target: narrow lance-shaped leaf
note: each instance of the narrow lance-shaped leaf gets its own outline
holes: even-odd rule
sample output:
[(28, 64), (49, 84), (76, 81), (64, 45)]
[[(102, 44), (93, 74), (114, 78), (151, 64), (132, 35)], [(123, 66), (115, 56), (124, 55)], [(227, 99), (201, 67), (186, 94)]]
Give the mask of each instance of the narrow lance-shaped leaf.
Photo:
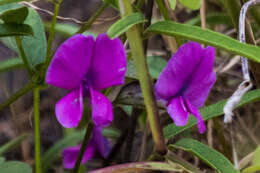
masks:
[(12, 140), (5, 144), (0, 147), (0, 155), (5, 154), (3, 153), (7, 152), (21, 144), (26, 138), (30, 136), (29, 134), (25, 134), (23, 135), (22, 135)]
[(142, 13), (134, 13), (124, 17), (112, 25), (107, 32), (108, 36), (112, 38), (113, 38), (117, 37), (125, 32), (130, 28), (135, 25), (141, 23), (146, 22), (146, 20)]
[(196, 10), (200, 8), (201, 4), (201, 0), (179, 0), (180, 3), (184, 6), (193, 10)]
[[(218, 116), (223, 115), (223, 108), (226, 102), (226, 100), (222, 100), (213, 105), (207, 106), (201, 109), (200, 110), (201, 115), (203, 116), (203, 120), (207, 120)], [(196, 120), (194, 117), (190, 116), (189, 120), (186, 126), (177, 126), (173, 124), (173, 123), (163, 128), (164, 136), (167, 138), (171, 138), (187, 129), (191, 128), (192, 127), (197, 124)], [(242, 99), (240, 103), (236, 106), (239, 107), (249, 103), (255, 102), (260, 100), (260, 89), (256, 89), (245, 94)]]
[(243, 172), (244, 173), (254, 173), (260, 170), (260, 147), (259, 145), (254, 153), (252, 166), (250, 166), (244, 169)]
[(168, 0), (169, 3), (172, 10), (174, 10), (176, 6), (176, 0)]
[(24, 65), (22, 59), (18, 58), (11, 58), (5, 61), (0, 61), (0, 73), (13, 69), (21, 68), (25, 66)]
[(64, 148), (75, 145), (79, 142), (83, 140), (84, 136), (84, 132), (82, 131), (78, 131), (80, 132), (75, 132), (62, 139), (58, 141), (49, 149), (44, 154), (42, 160), (44, 164), (43, 167), (43, 171), (44, 169), (45, 173), (52, 164), (58, 157), (61, 153)]
[[(66, 38), (73, 36), (79, 29), (79, 27), (73, 24), (63, 23), (56, 23), (55, 28), (55, 33), (62, 35), (64, 37), (68, 37)], [(51, 27), (52, 26), (50, 22), (46, 22), (45, 21), (44, 26), (46, 30), (46, 31), (50, 31)], [(87, 31), (85, 31), (83, 34), (87, 36), (87, 35), (91, 35), (96, 38), (98, 34)]]
[[(232, 26), (232, 21), (230, 17), (226, 14), (222, 13), (210, 13), (206, 15), (206, 23), (209, 25), (213, 25), (224, 24), (230, 26)], [(201, 24), (201, 16), (199, 15), (185, 22), (185, 24), (193, 25), (197, 25), (200, 26)]]
[(178, 141), (173, 145), (171, 145), (170, 144), (169, 149), (172, 150), (175, 148), (181, 149), (189, 152), (195, 155), (201, 159), (211, 167), (217, 170), (217, 172), (222, 173), (239, 173), (239, 171), (235, 169), (231, 162), (224, 156), (222, 154), (215, 150), (203, 144), (198, 141), (192, 139), (186, 138), (185, 138)]
[(187, 39), (192, 40), (209, 45), (240, 55), (257, 62), (260, 62), (260, 47), (255, 46), (243, 43), (240, 43), (239, 41), (232, 38), (223, 34), (209, 30), (210, 29), (203, 29), (199, 27), (190, 25), (167, 21), (162, 21), (151, 25), (147, 30), (147, 32), (150, 32), (172, 36), (179, 36)]
[(182, 168), (178, 167), (178, 168), (171, 165), (167, 163), (159, 162), (132, 162), (134, 163), (129, 163), (112, 166), (101, 169), (96, 170), (89, 172), (92, 173), (131, 173), (140, 170), (140, 171), (142, 170), (167, 171), (181, 172), (183, 171)]

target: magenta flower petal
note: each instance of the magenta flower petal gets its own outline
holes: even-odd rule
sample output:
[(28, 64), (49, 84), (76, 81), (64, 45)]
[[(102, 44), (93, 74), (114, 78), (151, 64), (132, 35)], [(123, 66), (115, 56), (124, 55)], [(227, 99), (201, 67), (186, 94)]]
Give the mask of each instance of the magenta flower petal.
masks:
[(169, 61), (167, 65), (161, 73), (159, 77), (155, 86), (155, 93), (158, 99), (161, 99), (168, 100), (173, 96), (177, 94), (183, 90), (188, 86), (188, 83), (191, 79), (191, 77), (194, 73), (199, 65), (201, 58), (202, 51), (202, 47), (198, 43), (192, 42), (188, 42), (180, 47), (176, 53)]
[(103, 126), (101, 127), (107, 126), (112, 122), (113, 118), (113, 113), (112, 104), (109, 99), (100, 92), (95, 90), (90, 87), (89, 90), (90, 90), (90, 94), (92, 109), (92, 119), (95, 125), (98, 126)]
[(92, 137), (95, 142), (97, 150), (98, 150), (101, 155), (105, 158), (107, 158), (111, 150), (111, 146), (109, 142), (102, 134), (102, 128), (95, 126), (93, 130)]
[(178, 126), (182, 126), (186, 125), (186, 124), (188, 120), (188, 112), (183, 99), (180, 95), (179, 97), (175, 97), (168, 103), (167, 110), (169, 114), (173, 120), (177, 127)]
[[(81, 145), (77, 145), (79, 146), (75, 146), (69, 147), (63, 150), (62, 154), (63, 158), (63, 167), (67, 169), (72, 169), (74, 166), (76, 162), (80, 149)], [(84, 164), (89, 160), (94, 157), (95, 153), (95, 147), (94, 143), (90, 140), (88, 143), (87, 147), (85, 151), (82, 159), (81, 164)]]
[(188, 100), (185, 100), (185, 106), (186, 104), (188, 111), (189, 109), (189, 112), (193, 114), (193, 115), (197, 120), (197, 124), (199, 131), (201, 134), (205, 132), (206, 128), (205, 123), (204, 125), (203, 119), (198, 109), (191, 104)]
[(100, 34), (97, 38), (93, 56), (91, 70), (89, 74), (88, 73), (88, 77), (92, 78), (90, 80), (94, 89), (103, 89), (111, 86), (123, 84), (124, 80), (124, 76), (126, 71), (126, 54), (124, 50), (124, 47), (121, 41), (117, 38), (112, 40), (105, 34)]
[(183, 96), (190, 101), (193, 106), (198, 108), (202, 106), (206, 100), (209, 92), (216, 80), (216, 76), (214, 72), (213, 73), (213, 68), (215, 53), (215, 49), (212, 47), (209, 47), (205, 48), (202, 54), (201, 61), (197, 69), (192, 76), (193, 76), (190, 81), (188, 86), (184, 92), (183, 91)]
[(67, 40), (58, 48), (48, 69), (46, 76), (46, 83), (62, 88), (67, 89), (73, 89), (78, 88), (84, 78), (90, 67), (91, 63), (91, 59), (93, 54), (94, 44), (94, 40), (92, 36), (87, 37), (79, 34), (72, 37)]
[(168, 112), (174, 121), (177, 126), (184, 126), (187, 122), (189, 113), (193, 114), (197, 120), (200, 133), (203, 133), (206, 129), (205, 125), (198, 109), (200, 107), (202, 107), (209, 93), (209, 92), (216, 80), (216, 76), (213, 70), (213, 66), (215, 53), (215, 49), (212, 47), (208, 47), (204, 49), (198, 43), (192, 42), (188, 42), (180, 47), (176, 53), (169, 61), (167, 65), (160, 75), (155, 86), (155, 94), (157, 98), (163, 101), (168, 103), (167, 108)]
[(56, 116), (58, 120), (64, 127), (68, 128), (72, 128), (77, 126), (81, 119), (84, 106), (83, 103), (82, 87), (80, 87), (80, 89), (73, 90), (60, 100), (56, 103), (56, 109), (55, 107)]

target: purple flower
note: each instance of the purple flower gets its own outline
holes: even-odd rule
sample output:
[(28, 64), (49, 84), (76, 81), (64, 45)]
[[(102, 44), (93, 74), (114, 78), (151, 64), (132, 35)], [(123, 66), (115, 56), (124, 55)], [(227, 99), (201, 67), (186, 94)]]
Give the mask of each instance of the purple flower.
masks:
[(70, 38), (61, 45), (56, 52), (50, 65), (46, 75), (46, 83), (62, 88), (66, 89), (71, 91), (67, 95), (57, 102), (55, 111), (58, 121), (65, 127), (69, 128), (76, 127), (81, 119), (84, 105), (83, 100), (84, 97), (88, 97), (92, 106), (92, 119), (95, 125), (100, 126), (107, 126), (112, 122), (113, 118), (112, 105), (108, 98), (103, 95), (100, 90), (116, 85), (123, 84), (126, 70), (126, 55), (122, 42), (117, 38), (112, 40), (105, 34), (98, 35), (96, 42), (92, 36), (86, 36), (79, 34)]
[[(102, 135), (102, 128), (98, 127), (94, 127), (91, 139), (88, 142), (88, 144), (84, 153), (83, 158), (81, 162), (81, 164), (84, 164), (89, 160), (94, 157), (97, 152), (99, 153), (105, 158), (108, 156), (111, 149), (111, 147), (108, 140)], [(63, 154), (62, 152), (63, 158), (63, 167), (68, 169), (72, 169), (76, 163), (77, 157), (79, 153), (81, 145), (79, 145), (77, 146), (69, 147), (63, 150)]]
[(183, 126), (187, 124), (188, 118), (188, 114), (191, 113), (197, 119), (199, 131), (202, 134), (206, 129), (205, 125), (198, 109), (198, 108), (202, 107), (206, 99), (211, 88), (216, 80), (216, 76), (213, 70), (214, 59), (215, 53), (215, 49), (209, 46), (204, 49), (198, 43), (194, 42), (188, 42), (180, 47), (176, 53), (169, 61), (167, 65), (161, 73), (155, 86), (155, 94), (158, 99), (165, 101), (167, 106), (167, 110), (169, 114), (177, 126)]

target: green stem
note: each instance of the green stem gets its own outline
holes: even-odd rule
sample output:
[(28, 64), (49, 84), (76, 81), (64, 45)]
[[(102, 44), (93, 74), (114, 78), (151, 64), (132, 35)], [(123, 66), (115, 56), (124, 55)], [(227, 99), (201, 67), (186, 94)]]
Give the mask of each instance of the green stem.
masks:
[(51, 53), (53, 40), (54, 40), (55, 31), (55, 27), (58, 13), (59, 11), (60, 5), (58, 2), (56, 5), (55, 3), (55, 7), (54, 14), (52, 20), (51, 27), (49, 33), (49, 37), (47, 46), (46, 61), (46, 70), (49, 65), (51, 61), (52, 57)]
[(40, 89), (38, 88), (34, 88), (33, 92), (34, 98), (34, 128), (35, 132), (34, 136), (35, 146), (35, 172), (37, 173), (41, 173), (41, 162), (40, 145), (40, 112), (39, 108), (40, 100)]
[[(156, 152), (160, 153), (160, 154), (164, 155), (167, 151), (163, 135), (161, 125), (160, 127), (159, 115), (155, 99), (153, 92), (153, 88), (151, 80), (145, 58), (144, 51), (141, 38), (140, 33), (137, 26), (133, 26), (133, 27), (129, 29), (126, 33), (130, 46), (131, 50), (137, 70), (140, 83), (148, 115), (148, 117), (155, 145)], [(120, 7), (121, 15), (124, 16), (129, 15), (132, 13), (132, 9), (130, 1), (124, 0), (120, 0), (119, 3), (120, 3)]]
[(1, 104), (0, 105), (0, 111), (8, 106), (14, 102), (19, 98), (24, 95), (36, 86), (37, 85), (35, 85), (30, 82), (29, 83), (24, 86), (24, 87), (19, 90), (14, 94), (10, 97), (7, 99), (9, 100), (7, 100)]
[(93, 127), (94, 126), (92, 122), (90, 121), (87, 126), (87, 127), (84, 139), (83, 138), (83, 142), (81, 146), (80, 151), (75, 164), (73, 169), (72, 173), (78, 173), (79, 171), (80, 166), (82, 159), (84, 155), (84, 153), (88, 144), (88, 142), (90, 138), (92, 133)]
[(91, 16), (87, 22), (85, 22), (77, 32), (78, 33), (82, 33), (89, 29), (94, 22), (97, 18), (98, 17), (101, 15), (104, 10), (109, 4), (109, 1), (111, 0), (105, 0), (101, 6), (94, 14), (94, 15)]
[(20, 36), (16, 36), (15, 39), (16, 39), (16, 43), (20, 53), (22, 59), (25, 67), (27, 70), (30, 76), (32, 77), (33, 73), (33, 71), (30, 66), (27, 58), (25, 54), (24, 50), (22, 46), (22, 41)]
[(166, 7), (165, 4), (164, 0), (156, 0), (156, 2), (160, 11), (162, 14), (165, 20), (171, 20), (170, 16)]

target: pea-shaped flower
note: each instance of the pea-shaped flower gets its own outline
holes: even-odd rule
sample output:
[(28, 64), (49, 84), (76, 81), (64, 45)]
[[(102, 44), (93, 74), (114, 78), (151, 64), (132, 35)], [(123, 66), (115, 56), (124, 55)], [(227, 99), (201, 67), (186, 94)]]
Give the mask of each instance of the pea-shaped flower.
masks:
[[(88, 142), (88, 144), (85, 151), (82, 159), (81, 164), (84, 164), (89, 160), (95, 157), (95, 155), (99, 153), (102, 157), (106, 158), (109, 154), (111, 150), (111, 147), (109, 142), (102, 134), (102, 128), (98, 127), (95, 126), (93, 129), (92, 136)], [(72, 169), (74, 166), (76, 162), (78, 155), (80, 151), (80, 145), (76, 146), (69, 147), (63, 150), (62, 154), (63, 158), (63, 167), (68, 169)]]
[(200, 133), (203, 133), (206, 129), (204, 122), (198, 108), (202, 107), (208, 95), (211, 88), (216, 80), (216, 76), (213, 71), (213, 67), (215, 54), (215, 49), (209, 46), (204, 49), (198, 43), (194, 42), (188, 42), (180, 47), (176, 53), (169, 61), (167, 65), (161, 73), (155, 85), (155, 94), (157, 98), (166, 102), (168, 112), (174, 122), (178, 126), (183, 126), (187, 124), (189, 112), (197, 119), (197, 123), (198, 127)]
[(69, 128), (76, 127), (81, 119), (84, 105), (83, 100), (84, 97), (89, 98), (89, 102), (92, 107), (92, 120), (96, 126), (106, 126), (110, 124), (113, 119), (112, 105), (108, 98), (100, 92), (103, 89), (116, 85), (123, 84), (126, 70), (126, 54), (122, 42), (117, 38), (112, 40), (105, 34), (101, 34), (95, 39), (91, 36), (86, 36), (78, 34), (67, 40), (59, 47), (54, 56), (46, 74), (46, 83), (65, 89), (70, 90), (70, 91), (67, 95), (57, 102), (55, 110), (57, 119), (64, 127)]

